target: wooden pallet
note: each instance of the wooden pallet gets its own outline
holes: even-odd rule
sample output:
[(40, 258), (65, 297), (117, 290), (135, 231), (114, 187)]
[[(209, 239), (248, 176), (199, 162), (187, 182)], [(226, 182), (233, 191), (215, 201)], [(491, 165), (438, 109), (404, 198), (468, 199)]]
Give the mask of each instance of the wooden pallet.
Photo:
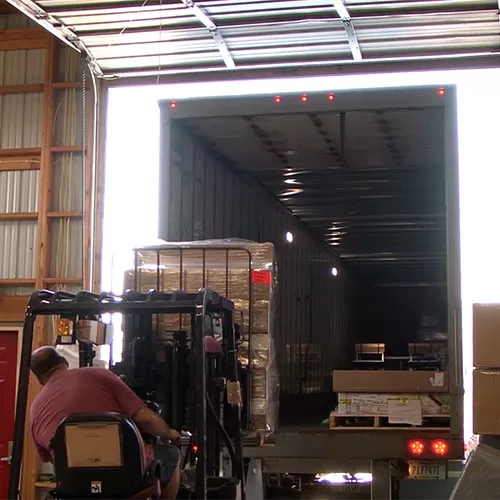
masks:
[(450, 427), (450, 415), (434, 415), (422, 416), (423, 424), (420, 426), (415, 426), (408, 424), (397, 424), (389, 423), (389, 418), (386, 416), (368, 416), (337, 414), (330, 414), (329, 419), (329, 424), (330, 430), (386, 430), (390, 429), (411, 430), (419, 429), (432, 430), (442, 430)]

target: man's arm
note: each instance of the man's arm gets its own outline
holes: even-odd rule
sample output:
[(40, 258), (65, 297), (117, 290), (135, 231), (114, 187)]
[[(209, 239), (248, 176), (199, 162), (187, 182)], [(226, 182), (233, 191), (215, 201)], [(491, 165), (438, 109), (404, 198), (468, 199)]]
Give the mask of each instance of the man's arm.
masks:
[(162, 439), (178, 440), (178, 433), (170, 428), (166, 422), (158, 415), (147, 407), (143, 401), (117, 376), (105, 369), (99, 369), (103, 371), (100, 375), (107, 389), (113, 396), (121, 413), (125, 414), (133, 420), (141, 432), (156, 436)]
[(47, 463), (53, 461), (52, 454), (45, 447), (41, 445), (37, 438), (35, 430), (35, 426), (33, 420), (33, 415), (30, 416), (31, 422), (30, 428), (33, 442), (38, 455), (42, 463)]
[(140, 430), (145, 433), (167, 440), (171, 440), (177, 443), (180, 439), (180, 435), (174, 430), (170, 428), (163, 418), (147, 407), (143, 407), (134, 414), (132, 418)]

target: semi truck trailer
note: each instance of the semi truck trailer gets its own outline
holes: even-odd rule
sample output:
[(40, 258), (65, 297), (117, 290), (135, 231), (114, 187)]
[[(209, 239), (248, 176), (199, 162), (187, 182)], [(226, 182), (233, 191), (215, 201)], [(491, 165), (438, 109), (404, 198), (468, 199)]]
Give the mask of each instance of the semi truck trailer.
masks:
[[(388, 500), (399, 477), (444, 479), (451, 462), (463, 459), (463, 380), (462, 375), (458, 165), (456, 91), (454, 86), (425, 87), (194, 99), (161, 102), (160, 219), (159, 237), (171, 243), (230, 238), (272, 243), (276, 249), (279, 287), (279, 315), (275, 343), (279, 370), (280, 412), (279, 427), (263, 441), (248, 433), (243, 451), (249, 460), (248, 497), (260, 498), (268, 477), (320, 477), (332, 472), (372, 473), (371, 498)], [(445, 424), (393, 425), (384, 417), (365, 421), (341, 419), (342, 425), (329, 425), (329, 414), (342, 404), (332, 386), (332, 372), (355, 370), (420, 370), (407, 362), (420, 346), (436, 342), (443, 344), (438, 367), (424, 364), (423, 369), (443, 371), (448, 383)], [(392, 393), (390, 380), (380, 393)]]

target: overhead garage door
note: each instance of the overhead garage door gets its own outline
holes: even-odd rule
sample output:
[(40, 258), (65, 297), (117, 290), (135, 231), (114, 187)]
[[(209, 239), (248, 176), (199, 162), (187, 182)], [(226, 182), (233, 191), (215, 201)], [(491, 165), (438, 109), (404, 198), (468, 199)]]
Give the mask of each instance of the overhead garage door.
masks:
[(7, 0), (12, 4), (71, 45), (89, 54), (97, 73), (109, 78), (166, 75), (165, 81), (214, 78), (237, 78), (299, 74), (344, 73), (374, 70), (448, 67), (497, 66), (500, 37), (497, 0), (194, 0)]

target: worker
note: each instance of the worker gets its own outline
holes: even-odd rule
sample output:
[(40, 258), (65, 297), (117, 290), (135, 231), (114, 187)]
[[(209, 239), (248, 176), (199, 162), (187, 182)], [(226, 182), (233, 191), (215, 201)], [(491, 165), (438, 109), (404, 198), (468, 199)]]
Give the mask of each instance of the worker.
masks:
[(123, 414), (131, 418), (142, 433), (158, 437), (162, 443), (154, 446), (146, 446), (147, 462), (151, 463), (153, 459), (158, 460), (161, 466), (160, 481), (162, 489), (162, 499), (176, 499), (180, 484), (180, 455), (179, 448), (171, 443), (179, 444), (181, 437), (177, 431), (170, 428), (163, 418), (148, 408), (142, 400), (118, 377), (107, 369), (93, 367), (87, 367), (69, 370), (69, 362), (52, 346), (43, 346), (32, 353), (31, 370), (43, 387), (31, 406), (31, 432), (38, 454), (43, 462), (52, 462), (51, 442), (61, 421), (74, 414), (93, 412), (103, 413), (112, 412)]

